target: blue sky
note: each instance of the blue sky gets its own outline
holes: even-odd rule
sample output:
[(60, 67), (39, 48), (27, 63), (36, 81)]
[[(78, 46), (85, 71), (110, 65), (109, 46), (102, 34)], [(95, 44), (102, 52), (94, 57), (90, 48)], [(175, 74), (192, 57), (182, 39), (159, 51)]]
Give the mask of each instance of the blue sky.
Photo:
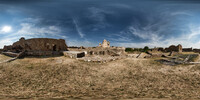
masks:
[[(146, 46), (153, 47), (166, 47), (170, 45), (175, 44), (173, 45), (181, 44), (186, 47), (200, 48), (200, 1), (196, 0), (0, 0), (0, 48), (4, 48), (2, 46), (11, 44), (16, 41), (21, 37), (30, 38), (61, 38), (66, 40), (67, 45), (72, 46), (97, 46), (100, 41), (101, 43), (104, 38), (110, 41), (112, 46), (137, 47), (142, 47)], [(11, 29), (5, 33), (4, 26), (11, 27)]]

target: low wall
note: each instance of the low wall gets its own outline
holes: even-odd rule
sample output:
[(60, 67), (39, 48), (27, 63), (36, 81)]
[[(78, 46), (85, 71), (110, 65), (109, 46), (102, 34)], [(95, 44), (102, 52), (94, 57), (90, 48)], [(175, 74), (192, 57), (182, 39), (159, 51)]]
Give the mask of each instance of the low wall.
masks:
[(49, 56), (58, 55), (62, 55), (62, 52), (54, 51), (28, 51), (27, 53), (26, 51), (26, 56)]
[(20, 54), (19, 53), (7, 52), (2, 52), (2, 54), (3, 54), (10, 57), (16, 57)]
[(80, 58), (85, 56), (85, 52), (71, 51), (65, 51), (63, 52), (64, 56), (66, 56), (72, 58)]

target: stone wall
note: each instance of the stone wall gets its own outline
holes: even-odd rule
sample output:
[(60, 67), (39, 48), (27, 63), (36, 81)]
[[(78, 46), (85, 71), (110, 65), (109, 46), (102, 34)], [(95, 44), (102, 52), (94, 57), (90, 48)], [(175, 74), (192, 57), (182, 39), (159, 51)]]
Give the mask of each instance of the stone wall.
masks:
[(72, 58), (81, 58), (85, 56), (85, 52), (73, 51), (65, 51), (63, 52), (64, 56)]
[(193, 53), (194, 52), (200, 53), (200, 49), (193, 49)]
[(41, 38), (26, 39), (28, 40), (24, 39), (26, 38), (21, 38), (20, 40), (14, 43), (12, 44), (14, 45), (8, 46), (4, 46), (4, 49), (3, 50), (7, 52), (12, 52), (17, 53), (25, 51), (27, 55), (39, 55), (37, 56), (46, 55), (51, 55), (58, 54), (62, 51), (67, 51), (67, 46), (65, 42), (65, 40), (61, 39), (57, 39)]
[(163, 51), (162, 52), (164, 51), (164, 48), (160, 47), (156, 47), (150, 50), (153, 52)]
[(180, 45), (174, 46), (176, 45), (172, 45), (168, 48), (165, 48), (165, 51), (168, 52), (173, 52), (171, 51), (178, 52), (182, 52), (182, 45), (178, 44)]
[(4, 52), (3, 51), (3, 49), (0, 49), (0, 53)]
[(97, 47), (84, 47), (82, 48), (69, 48), (68, 47), (69, 51), (74, 51), (85, 52), (86, 56), (90, 56), (95, 55), (93, 56), (98, 55), (103, 55), (114, 56), (118, 55), (116, 56), (123, 55), (127, 52), (125, 52), (125, 48), (123, 47), (111, 47), (107, 48)]
[(86, 50), (88, 55), (106, 55), (115, 56), (119, 56), (125, 54), (125, 48), (121, 47), (116, 47), (104, 48), (99, 47), (95, 48), (87, 48)]
[(99, 43), (99, 47), (104, 47), (105, 48), (110, 47), (110, 42), (104, 39), (102, 43), (103, 44)]
[(192, 52), (194, 50), (191, 48), (183, 48), (182, 51), (185, 52)]

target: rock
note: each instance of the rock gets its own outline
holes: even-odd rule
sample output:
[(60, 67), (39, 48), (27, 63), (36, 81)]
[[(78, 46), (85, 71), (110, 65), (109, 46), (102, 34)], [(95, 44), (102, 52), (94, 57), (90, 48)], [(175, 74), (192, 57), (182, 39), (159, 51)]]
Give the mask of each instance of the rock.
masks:
[(80, 58), (85, 56), (85, 52), (71, 51), (65, 51), (63, 52), (64, 56), (66, 56), (72, 58)]

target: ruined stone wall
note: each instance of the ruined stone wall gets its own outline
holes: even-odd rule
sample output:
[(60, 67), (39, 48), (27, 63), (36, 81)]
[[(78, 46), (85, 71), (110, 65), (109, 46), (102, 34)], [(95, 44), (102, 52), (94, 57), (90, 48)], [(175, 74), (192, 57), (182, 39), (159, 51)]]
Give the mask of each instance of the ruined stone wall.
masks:
[(12, 46), (10, 45), (8, 46), (4, 46), (3, 51), (7, 51), (12, 50)]
[(26, 40), (24, 39), (20, 39), (17, 43), (16, 41), (13, 45), (13, 48), (20, 49), (28, 51), (66, 51), (67, 49), (67, 45), (65, 44), (65, 40), (61, 39), (56, 39), (40, 38), (33, 38), (35, 39), (30, 39)]
[(4, 52), (3, 51), (3, 49), (0, 49), (0, 53)]
[(178, 52), (182, 52), (182, 46), (179, 44), (178, 46), (172, 45), (168, 48), (165, 48), (165, 51), (168, 52), (173, 52), (171, 51)]
[(12, 44), (14, 45), (8, 46), (4, 46), (4, 51), (8, 51), (18, 53), (24, 51), (26, 51), (26, 54), (29, 55), (40, 55), (38, 56), (45, 55), (52, 55), (57, 53), (55, 52), (59, 53), (61, 51), (67, 51), (67, 46), (65, 42), (65, 40), (61, 39), (57, 39), (41, 38), (36, 38), (24, 40), (26, 39), (22, 38), (20, 40), (14, 43)]
[(200, 53), (200, 49), (193, 49), (193, 52)]
[(192, 52), (194, 50), (191, 48), (183, 48), (182, 51), (185, 52)]
[(111, 47), (107, 48), (97, 47), (86, 47), (82, 48), (69, 48), (68, 47), (69, 51), (74, 51), (85, 52), (86, 56), (90, 56), (94, 55), (94, 56), (98, 55), (102, 55), (103, 57), (103, 55), (112, 56), (118, 56), (123, 55), (127, 52), (125, 52), (125, 48), (123, 47)]
[(116, 47), (104, 48), (99, 47), (95, 48), (87, 48), (86, 50), (88, 55), (106, 55), (115, 56), (119, 56), (125, 54), (125, 48), (121, 47)]
[(153, 52), (158, 52), (159, 51), (164, 52), (164, 48), (161, 47), (157, 47), (150, 50)]
[(102, 43), (103, 44), (99, 43), (99, 47), (104, 47), (105, 48), (110, 47), (110, 42), (104, 39)]

